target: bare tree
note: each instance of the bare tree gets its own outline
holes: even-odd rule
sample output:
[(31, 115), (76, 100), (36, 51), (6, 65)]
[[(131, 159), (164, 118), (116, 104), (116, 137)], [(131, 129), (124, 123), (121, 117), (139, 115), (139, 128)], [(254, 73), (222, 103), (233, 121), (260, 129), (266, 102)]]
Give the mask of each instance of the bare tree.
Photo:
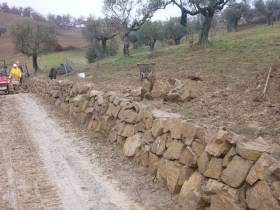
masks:
[(172, 3), (178, 7), (179, 7), (182, 13), (181, 20), (181, 22), (183, 25), (187, 23), (187, 15), (195, 16), (196, 15), (201, 14), (204, 18), (204, 22), (203, 22), (199, 38), (199, 42), (198, 43), (199, 45), (203, 44), (207, 44), (209, 42), (208, 37), (211, 26), (214, 16), (215, 13), (222, 10), (224, 7), (229, 1), (230, 0), (169, 0), (168, 4)]
[(12, 24), (10, 31), (16, 50), (29, 57), (32, 57), (34, 71), (37, 72), (39, 68), (37, 60), (38, 56), (47, 53), (53, 49), (57, 45), (54, 28), (49, 25), (45, 23), (30, 20), (26, 20), (15, 23), (13, 26)]
[(156, 11), (161, 8), (165, 8), (167, 4), (160, 0), (142, 0), (144, 1), (136, 0), (104, 0), (104, 10), (107, 15), (108, 16), (116, 20), (118, 20), (121, 26), (121, 34), (123, 41), (124, 45), (123, 49), (123, 53), (125, 56), (129, 56), (129, 36), (131, 32), (139, 30), (142, 25), (153, 16)]

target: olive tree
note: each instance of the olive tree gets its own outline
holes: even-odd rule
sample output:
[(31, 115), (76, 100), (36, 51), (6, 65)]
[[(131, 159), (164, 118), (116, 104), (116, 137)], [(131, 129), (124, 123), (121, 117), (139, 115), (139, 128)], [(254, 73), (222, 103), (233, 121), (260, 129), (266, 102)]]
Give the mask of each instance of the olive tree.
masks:
[(139, 42), (148, 46), (149, 46), (150, 50), (154, 50), (155, 45), (157, 41), (162, 40), (164, 37), (164, 27), (162, 22), (160, 21), (150, 22), (152, 21), (147, 21), (140, 29), (136, 34), (138, 42)]
[(118, 20), (121, 27), (121, 35), (123, 42), (123, 53), (125, 56), (129, 56), (129, 36), (131, 32), (139, 30), (144, 23), (151, 18), (156, 11), (161, 8), (165, 8), (166, 4), (160, 0), (141, 0), (143, 1), (137, 0), (104, 0), (104, 8), (105, 14), (109, 17)]
[(165, 38), (169, 40), (173, 40), (176, 45), (179, 45), (181, 43), (181, 39), (185, 36), (186, 36), (188, 31), (187, 26), (180, 24), (179, 18), (171, 18), (166, 22), (165, 27)]
[(256, 0), (254, 3), (255, 8), (257, 12), (261, 15), (265, 16), (267, 21), (268, 26), (269, 25), (273, 25), (273, 17), (274, 15), (279, 13), (280, 7), (280, 1), (278, 0), (268, 0), (264, 2), (263, 0)]
[(11, 26), (10, 33), (14, 44), (17, 51), (29, 57), (32, 57), (33, 67), (36, 73), (39, 69), (37, 58), (41, 55), (47, 53), (53, 49), (57, 45), (55, 29), (47, 23), (43, 23), (30, 20), (25, 20), (16, 23)]
[(184, 26), (187, 22), (187, 15), (189, 15), (194, 16), (200, 14), (204, 17), (204, 21), (202, 25), (198, 43), (199, 45), (203, 44), (207, 44), (209, 41), (208, 39), (209, 33), (214, 16), (215, 13), (222, 10), (224, 7), (229, 1), (230, 0), (168, 0), (169, 4), (173, 3), (175, 5), (181, 10), (181, 22)]
[(249, 14), (250, 10), (250, 6), (245, 2), (241, 2), (239, 3), (234, 1), (233, 3), (232, 1), (224, 11), (223, 14), (224, 21), (225, 20), (228, 32), (236, 32), (237, 30), (238, 23), (242, 17), (243, 18), (246, 19), (246, 18)]
[(119, 32), (118, 33), (119, 26), (118, 28), (118, 23), (116, 20), (109, 18), (103, 18), (95, 19), (91, 16), (86, 22), (85, 29), (84, 27), (83, 34), (90, 43), (92, 43), (96, 41), (100, 42), (102, 46), (102, 51), (104, 52), (106, 51), (107, 41), (112, 39), (116, 36), (117, 36)]

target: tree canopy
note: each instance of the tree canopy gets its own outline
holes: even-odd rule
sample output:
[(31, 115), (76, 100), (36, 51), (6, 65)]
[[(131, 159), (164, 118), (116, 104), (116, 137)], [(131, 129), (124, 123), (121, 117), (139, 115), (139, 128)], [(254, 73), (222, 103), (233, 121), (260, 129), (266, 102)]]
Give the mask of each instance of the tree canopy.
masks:
[(273, 18), (275, 15), (279, 15), (280, 9), (280, 1), (278, 0), (269, 0), (265, 1), (261, 0), (256, 0), (254, 3), (255, 8), (257, 12), (261, 15), (265, 16), (267, 21), (268, 26), (273, 24)]
[(129, 36), (131, 32), (139, 30), (142, 25), (153, 16), (156, 11), (161, 8), (165, 8), (167, 4), (160, 0), (145, 0), (141, 1), (137, 0), (104, 0), (104, 10), (107, 16), (113, 19), (118, 20), (121, 27), (121, 34), (124, 44), (123, 52), (127, 57), (129, 54)]
[(34, 21), (30, 20), (25, 20), (16, 23), (13, 25), (11, 27), (10, 33), (14, 43), (16, 50), (25, 55), (29, 57), (32, 57), (33, 61), (33, 67), (36, 73), (39, 69), (37, 61), (37, 57), (50, 51), (57, 45), (55, 29), (48, 24)]
[(237, 31), (237, 27), (238, 23), (241, 18), (245, 18), (249, 15), (250, 11), (250, 6), (245, 2), (240, 2), (232, 1), (234, 2), (230, 2), (230, 3), (223, 13), (223, 16), (226, 22), (227, 29), (229, 32), (236, 31)]
[(164, 24), (160, 21), (150, 22), (152, 21), (147, 21), (136, 34), (138, 42), (141, 44), (144, 44), (150, 47), (150, 50), (153, 50), (157, 41), (162, 40), (163, 40), (164, 36)]
[(170, 18), (165, 25), (165, 36), (168, 40), (169, 39), (173, 40), (176, 45), (179, 45), (181, 41), (182, 38), (187, 35), (188, 30), (187, 25), (185, 26), (181, 24), (179, 18)]
[(112, 39), (116, 36), (118, 35), (119, 31), (118, 21), (114, 19), (108, 18), (102, 18), (96, 19), (92, 17), (90, 17), (86, 22), (85, 27), (83, 31), (83, 34), (90, 43), (92, 43), (95, 41), (101, 42), (103, 50), (105, 53), (107, 42), (107, 41)]
[(198, 44), (203, 44), (208, 43), (208, 35), (210, 30), (214, 15), (217, 11), (221, 11), (224, 7), (229, 1), (230, 0), (167, 0), (167, 3), (176, 5), (181, 11), (181, 22), (184, 26), (187, 22), (187, 15), (195, 16), (196, 15), (200, 14), (204, 17), (204, 21), (201, 30)]

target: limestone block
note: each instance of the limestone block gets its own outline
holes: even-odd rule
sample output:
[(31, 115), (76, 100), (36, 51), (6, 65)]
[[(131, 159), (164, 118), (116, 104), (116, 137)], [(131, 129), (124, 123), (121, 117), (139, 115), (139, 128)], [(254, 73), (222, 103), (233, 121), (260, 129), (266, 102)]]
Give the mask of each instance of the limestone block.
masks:
[(184, 209), (191, 210), (200, 210), (204, 209), (205, 205), (205, 203), (202, 197), (201, 188), (204, 178), (199, 172), (194, 172), (190, 178), (184, 182), (180, 192), (180, 203), (182, 204)]
[(159, 158), (158, 156), (150, 152), (149, 155), (149, 172), (151, 175), (155, 175), (157, 171), (158, 168)]
[(204, 171), (204, 176), (215, 179), (218, 179), (220, 176), (222, 172), (222, 167), (223, 159), (217, 158), (212, 157), (209, 163), (205, 172)]
[(210, 210), (245, 210), (247, 209), (243, 206), (240, 206), (236, 201), (226, 196), (221, 193), (219, 193), (219, 194), (211, 196), (211, 203)]
[(269, 167), (278, 161), (271, 156), (265, 153), (262, 154), (262, 155), (254, 165), (251, 169), (246, 179), (247, 183), (248, 183), (251, 185), (252, 185), (259, 180), (267, 180), (269, 175)]
[(158, 118), (159, 119), (155, 119), (153, 122), (152, 127), (152, 133), (155, 138), (163, 134), (164, 133), (164, 129), (167, 121), (165, 118)]
[(197, 157), (195, 153), (194, 153), (190, 147), (186, 147), (188, 148), (185, 148), (183, 152), (181, 154), (179, 160), (179, 162), (189, 167), (196, 167), (197, 165)]
[(170, 83), (166, 80), (157, 80), (159, 79), (155, 80), (154, 85), (153, 83), (153, 88), (151, 92), (151, 94), (153, 98), (157, 98), (161, 97), (161, 95), (168, 93), (171, 89), (172, 87)]
[(269, 172), (273, 175), (277, 177), (279, 180), (280, 178), (280, 163), (278, 162), (276, 163), (275, 161), (271, 166), (270, 168), (269, 166)]
[(153, 137), (151, 132), (152, 131), (146, 130), (144, 133), (142, 140), (143, 145), (144, 144), (148, 144), (153, 143), (155, 139)]
[(198, 160), (197, 165), (198, 163), (198, 168), (199, 172), (203, 174), (206, 170), (210, 161), (211, 158), (209, 154), (205, 151), (199, 156)]
[(167, 119), (169, 120), (167, 121), (165, 130), (170, 131), (171, 137), (171, 138), (176, 139), (182, 139), (182, 136), (185, 128), (184, 127), (183, 121), (181, 119), (175, 118), (169, 118), (171, 119)]
[(248, 208), (252, 209), (261, 210), (279, 210), (280, 208), (280, 207), (277, 201), (273, 196), (272, 192), (268, 184), (264, 181), (260, 181), (257, 183), (251, 188), (248, 189), (246, 193), (246, 199), (248, 206)]
[(182, 135), (184, 139), (184, 143), (189, 146), (191, 145), (194, 140), (196, 136), (198, 127), (193, 124), (188, 122), (184, 122), (183, 125), (183, 130)]
[(128, 138), (127, 139), (124, 145), (123, 150), (125, 156), (131, 157), (135, 155), (137, 150), (140, 148), (141, 144), (141, 139), (142, 135), (139, 133), (138, 133), (133, 136)]
[(123, 130), (121, 136), (126, 137), (130, 137), (134, 136), (135, 132), (135, 128), (134, 125), (128, 124), (127, 123)]
[(149, 152), (147, 151), (145, 151), (141, 149), (142, 150), (137, 151), (136, 154), (135, 158), (138, 163), (144, 167), (148, 167), (149, 165)]
[(230, 149), (231, 147), (227, 140), (229, 137), (229, 131), (219, 130), (216, 136), (212, 142), (206, 146), (206, 150), (209, 154), (213, 156), (218, 157), (225, 155)]
[(151, 112), (144, 111), (143, 114), (143, 121), (146, 129), (151, 129), (152, 127), (153, 121), (153, 117)]
[(166, 143), (167, 135), (163, 135), (161, 136), (160, 136), (157, 138), (156, 139), (152, 145), (151, 147), (151, 151), (155, 154), (159, 155), (163, 155), (166, 149)]
[(235, 188), (240, 187), (245, 180), (251, 167), (253, 163), (252, 161), (248, 160), (246, 160), (238, 156), (235, 156), (232, 161), (228, 164), (227, 168), (223, 171), (221, 179), (223, 180), (223, 182), (230, 186)]
[(192, 143), (191, 147), (194, 153), (198, 156), (200, 156), (203, 152), (205, 148), (205, 147), (202, 143), (197, 140), (196, 140)]
[(257, 140), (246, 142), (238, 142), (236, 148), (237, 153), (242, 157), (246, 159), (255, 161), (256, 160), (260, 157), (263, 152), (266, 152), (270, 150), (271, 148), (265, 141), (262, 137), (260, 137), (256, 139)]
[(235, 147), (232, 147), (228, 153), (226, 155), (223, 160), (223, 167), (226, 167), (236, 154), (236, 150)]
[(175, 160), (179, 159), (182, 152), (184, 148), (184, 144), (180, 141), (174, 140), (170, 145), (167, 150), (164, 154), (164, 158), (171, 160)]

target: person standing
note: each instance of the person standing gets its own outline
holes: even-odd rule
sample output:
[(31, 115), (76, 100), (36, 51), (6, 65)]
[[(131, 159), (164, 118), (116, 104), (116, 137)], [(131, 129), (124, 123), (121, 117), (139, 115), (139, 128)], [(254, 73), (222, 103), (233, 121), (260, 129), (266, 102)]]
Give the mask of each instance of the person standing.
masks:
[(57, 70), (55, 68), (51, 68), (51, 69), (49, 73), (49, 78), (52, 79), (56, 79), (57, 75)]
[(13, 64), (13, 66), (10, 71), (9, 77), (11, 80), (15, 80), (19, 81), (22, 75), (20, 68), (16, 65), (18, 64)]
[(0, 76), (7, 77), (9, 76), (8, 71), (8, 69), (6, 65), (3, 65), (5, 66), (1, 69), (0, 74)]
[(24, 73), (22, 63), (21, 65), (19, 61), (16, 62), (18, 68), (19, 68), (21, 72), (20, 83), (21, 85), (22, 83), (23, 78), (24, 80)]
[(12, 86), (13, 84), (13, 89), (17, 92), (19, 88), (20, 82), (20, 78), (21, 80), (22, 75), (21, 71), (17, 65), (18, 64), (13, 64), (13, 66), (10, 71), (9, 78), (11, 81)]

